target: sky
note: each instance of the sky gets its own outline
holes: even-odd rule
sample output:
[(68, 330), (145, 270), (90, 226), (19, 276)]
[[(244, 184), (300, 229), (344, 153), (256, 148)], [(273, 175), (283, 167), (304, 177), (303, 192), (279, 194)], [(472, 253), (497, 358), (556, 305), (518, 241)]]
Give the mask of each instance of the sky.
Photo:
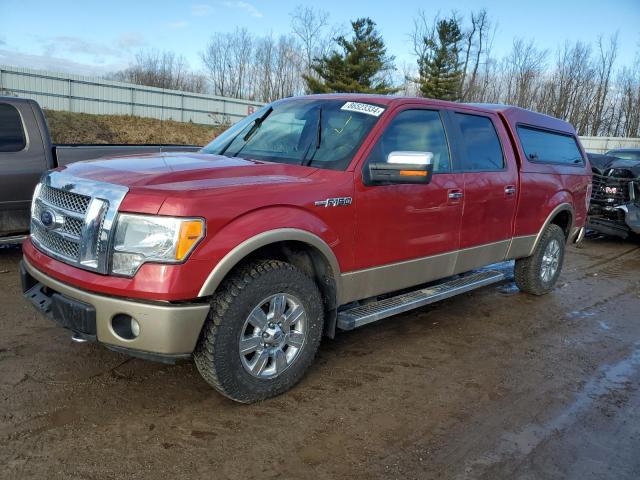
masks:
[(640, 53), (640, 0), (541, 0), (531, 1), (483, 0), (451, 0), (447, 1), (415, 0), (376, 1), (372, 0), (328, 0), (309, 2), (294, 0), (198, 0), (189, 1), (149, 0), (46, 0), (0, 0), (0, 64), (90, 75), (99, 75), (125, 68), (140, 49), (171, 50), (185, 57), (192, 69), (198, 71), (203, 69), (200, 56), (213, 32), (231, 32), (238, 27), (245, 27), (253, 33), (278, 35), (290, 32), (291, 13), (298, 4), (319, 7), (330, 13), (330, 23), (346, 27), (350, 20), (367, 15), (376, 22), (388, 47), (388, 53), (396, 56), (396, 64), (416, 61), (411, 55), (409, 37), (416, 12), (422, 8), (429, 16), (439, 13), (444, 16), (454, 10), (468, 17), (469, 11), (485, 7), (497, 28), (493, 44), (493, 56), (500, 57), (510, 50), (514, 38), (533, 39), (540, 48), (553, 52), (567, 41), (580, 40), (594, 45), (599, 35), (608, 37), (618, 32), (619, 48), (617, 66), (631, 65)]

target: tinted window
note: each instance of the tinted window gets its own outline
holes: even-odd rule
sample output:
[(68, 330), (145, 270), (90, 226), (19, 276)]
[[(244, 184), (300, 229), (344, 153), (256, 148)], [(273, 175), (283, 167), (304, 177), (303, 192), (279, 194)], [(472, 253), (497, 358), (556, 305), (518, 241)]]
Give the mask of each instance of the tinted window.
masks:
[(575, 140), (572, 136), (531, 128), (519, 126), (517, 130), (520, 141), (525, 154), (530, 161), (546, 163), (552, 163), (582, 165), (584, 162), (580, 151)]
[(369, 161), (385, 162), (389, 154), (394, 151), (406, 151), (429, 152), (433, 153), (434, 172), (443, 172), (450, 171), (450, 160), (446, 136), (442, 121), (438, 112), (429, 110), (406, 110), (399, 113), (386, 128), (376, 144), (369, 157)]
[(463, 138), (464, 150), (463, 170), (470, 171), (483, 171), (500, 170), (504, 168), (504, 160), (501, 145), (493, 123), (488, 117), (467, 114), (455, 113), (455, 117), (458, 123)]
[(4, 103), (0, 103), (0, 152), (14, 152), (23, 150), (26, 144), (21, 118), (16, 108), (11, 105)]

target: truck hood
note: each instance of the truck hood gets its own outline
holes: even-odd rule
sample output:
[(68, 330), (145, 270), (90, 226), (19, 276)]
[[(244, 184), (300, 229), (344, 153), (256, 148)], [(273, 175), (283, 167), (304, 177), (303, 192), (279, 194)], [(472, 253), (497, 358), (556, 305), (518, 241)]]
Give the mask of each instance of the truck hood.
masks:
[(126, 186), (133, 191), (173, 194), (227, 186), (244, 186), (281, 183), (299, 182), (314, 172), (315, 168), (286, 164), (282, 164), (208, 154), (176, 152), (178, 153), (149, 154), (118, 157), (111, 157), (75, 163), (64, 168), (65, 172), (73, 176)]

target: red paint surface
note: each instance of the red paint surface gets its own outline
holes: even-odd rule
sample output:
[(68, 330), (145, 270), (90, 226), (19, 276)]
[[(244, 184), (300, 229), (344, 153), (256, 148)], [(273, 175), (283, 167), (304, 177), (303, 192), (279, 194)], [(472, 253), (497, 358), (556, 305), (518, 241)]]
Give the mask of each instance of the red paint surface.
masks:
[[(343, 272), (456, 250), (538, 232), (551, 211), (562, 202), (571, 203), (575, 212), (574, 226), (583, 226), (586, 218), (585, 197), (590, 178), (590, 166), (558, 166), (528, 162), (514, 137), (516, 123), (524, 123), (575, 134), (567, 122), (509, 107), (484, 108), (423, 99), (343, 95), (344, 101), (359, 101), (385, 105), (387, 109), (345, 171), (333, 171), (294, 165), (279, 164), (201, 154), (146, 155), (73, 164), (66, 168), (74, 175), (124, 185), (130, 189), (119, 211), (206, 218), (207, 235), (184, 265), (144, 264), (133, 279), (100, 275), (70, 266), (42, 254), (28, 240), (24, 245), (24, 254), (32, 265), (55, 278), (82, 289), (117, 296), (155, 300), (185, 300), (195, 298), (208, 275), (218, 262), (237, 245), (259, 233), (280, 228), (294, 228), (314, 233), (331, 247)], [(410, 107), (482, 113), (492, 118), (502, 144), (507, 166), (503, 172), (457, 173), (435, 174), (429, 185), (364, 186), (361, 178), (366, 156), (385, 127), (398, 111)], [(353, 197), (352, 206), (323, 208), (313, 205), (316, 201), (335, 197)], [(449, 191), (462, 191), (465, 197), (458, 201), (448, 200)], [(506, 186), (516, 186), (516, 195), (506, 196), (503, 191)]]

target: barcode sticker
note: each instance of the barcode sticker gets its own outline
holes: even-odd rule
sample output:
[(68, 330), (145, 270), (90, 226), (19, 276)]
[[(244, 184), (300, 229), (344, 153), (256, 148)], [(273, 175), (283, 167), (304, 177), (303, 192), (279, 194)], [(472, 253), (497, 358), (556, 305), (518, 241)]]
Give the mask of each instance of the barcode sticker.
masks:
[(346, 102), (341, 108), (341, 110), (357, 112), (378, 117), (384, 112), (385, 108), (374, 105), (362, 103), (354, 102)]

